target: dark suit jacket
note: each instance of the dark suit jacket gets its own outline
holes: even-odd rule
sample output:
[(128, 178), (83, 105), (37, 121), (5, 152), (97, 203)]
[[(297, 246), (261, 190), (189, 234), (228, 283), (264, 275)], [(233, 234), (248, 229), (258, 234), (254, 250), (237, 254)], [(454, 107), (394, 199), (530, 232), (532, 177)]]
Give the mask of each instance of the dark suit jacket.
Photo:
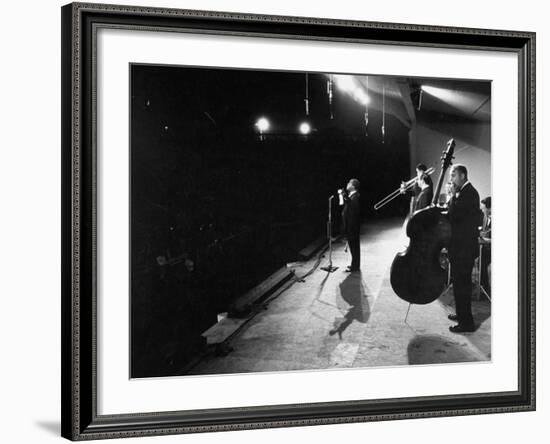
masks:
[(433, 197), (433, 188), (431, 187), (427, 187), (419, 193), (417, 197), (416, 196), (414, 211), (418, 211), (419, 210), (427, 207), (431, 204)]
[(359, 238), (360, 226), (361, 219), (360, 210), (360, 196), (358, 191), (350, 197), (345, 196), (344, 201), (344, 207), (342, 213), (343, 227), (345, 232), (348, 239)]
[(480, 217), (480, 201), (478, 192), (469, 182), (458, 194), (458, 196), (454, 196), (449, 203), (448, 213), (451, 225), (451, 239), (449, 251), (451, 259), (455, 261), (459, 260), (470, 261), (478, 255), (478, 241)]

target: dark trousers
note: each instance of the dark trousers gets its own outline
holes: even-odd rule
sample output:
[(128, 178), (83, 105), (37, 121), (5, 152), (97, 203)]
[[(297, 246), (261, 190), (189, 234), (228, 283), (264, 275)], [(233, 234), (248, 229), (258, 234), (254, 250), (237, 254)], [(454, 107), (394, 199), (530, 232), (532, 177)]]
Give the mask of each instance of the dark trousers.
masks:
[(469, 259), (463, 258), (453, 261), (451, 256), (451, 276), (456, 308), (456, 314), (458, 319), (458, 323), (462, 325), (473, 325), (473, 319), (471, 307), (472, 287), (472, 271), (474, 263), (474, 258)]
[(360, 240), (358, 236), (356, 237), (348, 237), (348, 242), (349, 248), (352, 258), (350, 269), (354, 270), (360, 270)]

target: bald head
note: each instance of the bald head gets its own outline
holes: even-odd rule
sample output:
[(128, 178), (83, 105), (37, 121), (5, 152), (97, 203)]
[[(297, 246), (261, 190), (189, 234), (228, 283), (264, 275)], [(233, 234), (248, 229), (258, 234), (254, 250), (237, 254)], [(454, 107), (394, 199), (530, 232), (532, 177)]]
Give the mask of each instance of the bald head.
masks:
[(456, 190), (460, 190), (463, 185), (468, 181), (468, 173), (467, 169), (464, 165), (458, 164), (454, 164), (451, 169), (451, 182)]
[(346, 187), (347, 191), (349, 192), (354, 191), (358, 191), (360, 187), (360, 183), (358, 179), (353, 178), (351, 179), (350, 179)]

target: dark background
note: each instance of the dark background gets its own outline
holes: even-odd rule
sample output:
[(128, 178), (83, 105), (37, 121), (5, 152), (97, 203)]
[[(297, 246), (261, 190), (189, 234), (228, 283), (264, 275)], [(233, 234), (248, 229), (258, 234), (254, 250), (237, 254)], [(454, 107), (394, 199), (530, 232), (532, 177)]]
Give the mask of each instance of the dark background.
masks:
[[(327, 198), (353, 177), (360, 179), (363, 216), (364, 220), (405, 214), (409, 203), (404, 197), (376, 213), (372, 208), (375, 202), (396, 188), (409, 173), (408, 131), (398, 120), (387, 114), (384, 140), (381, 133), (382, 113), (369, 106), (369, 126), (365, 128), (364, 107), (335, 88), (331, 120), (327, 89), (327, 75), (309, 73), (310, 116), (305, 115), (305, 73), (131, 65), (131, 377), (161, 376), (181, 374), (204, 345), (200, 334), (215, 323), (217, 313), (227, 311), (230, 303), (286, 263), (297, 259), (297, 253), (310, 242), (326, 234)], [(269, 119), (272, 126), (261, 141), (254, 124), (262, 115)], [(298, 125), (307, 120), (315, 130), (308, 136), (299, 135)], [(339, 229), (339, 208), (334, 206), (335, 232)], [(170, 263), (162, 265), (162, 256)]]

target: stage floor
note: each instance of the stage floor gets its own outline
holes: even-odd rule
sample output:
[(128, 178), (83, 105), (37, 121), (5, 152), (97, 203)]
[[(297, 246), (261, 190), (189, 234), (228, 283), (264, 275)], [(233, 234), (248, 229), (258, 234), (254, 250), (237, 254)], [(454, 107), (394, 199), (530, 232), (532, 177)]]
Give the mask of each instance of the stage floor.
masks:
[[(226, 356), (208, 356), (191, 370), (189, 374), (209, 374), (318, 369), (487, 361), (491, 359), (491, 308), (488, 300), (473, 301), (474, 318), (479, 327), (474, 333), (456, 334), (449, 332), (448, 327), (453, 324), (446, 316), (453, 311), (452, 289), (429, 305), (412, 305), (405, 323), (409, 304), (397, 297), (389, 282), (391, 263), (397, 251), (402, 250), (407, 241), (402, 228), (403, 221), (394, 219), (363, 224), (361, 236), (361, 272), (349, 274), (344, 271), (351, 260), (343, 242), (333, 244), (333, 265), (339, 267), (334, 273), (327, 273), (318, 267), (302, 282), (297, 282), (269, 302), (265, 310), (255, 315), (228, 343), (231, 350)], [(304, 275), (315, 266), (316, 257), (296, 268), (297, 276)], [(328, 263), (328, 255), (321, 259), (321, 267)]]

